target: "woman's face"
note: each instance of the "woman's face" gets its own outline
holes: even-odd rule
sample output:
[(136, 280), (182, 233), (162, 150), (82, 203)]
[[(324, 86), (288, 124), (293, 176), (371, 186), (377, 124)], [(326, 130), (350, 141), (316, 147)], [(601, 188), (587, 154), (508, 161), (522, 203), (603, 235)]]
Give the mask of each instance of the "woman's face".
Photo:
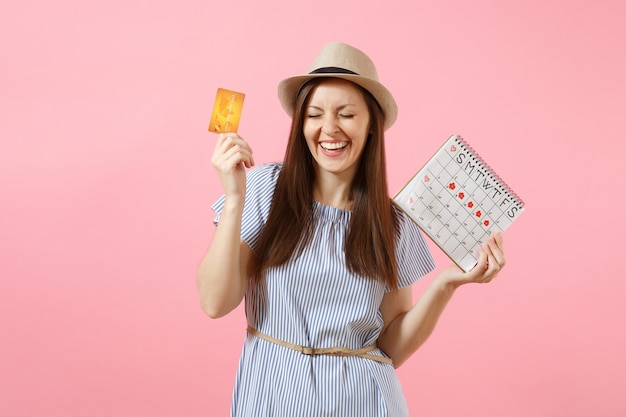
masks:
[(323, 171), (344, 176), (352, 179), (358, 166), (358, 162), (369, 134), (370, 117), (366, 102), (361, 91), (353, 83), (340, 79), (330, 79), (323, 82), (313, 89), (308, 105), (305, 109), (303, 129), (307, 144), (316, 163), (318, 172)]

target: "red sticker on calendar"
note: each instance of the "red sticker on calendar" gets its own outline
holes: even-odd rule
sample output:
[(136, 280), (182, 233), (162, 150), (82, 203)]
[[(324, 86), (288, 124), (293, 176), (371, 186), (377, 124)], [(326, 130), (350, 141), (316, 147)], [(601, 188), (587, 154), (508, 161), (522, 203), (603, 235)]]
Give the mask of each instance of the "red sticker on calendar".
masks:
[(451, 152), (456, 152), (457, 149), (455, 145), (452, 145), (450, 149)]
[(486, 220), (482, 223), (484, 223), (484, 226), (488, 227), (490, 223), (489, 220)]
[(453, 182), (449, 184), (449, 188), (452, 190), (454, 190), (456, 188), (456, 184)]
[(458, 195), (458, 196), (460, 199), (464, 199), (465, 195), (463, 192), (460, 192)]
[(469, 201), (467, 205), (469, 208), (473, 208), (474, 204), (471, 200), (470, 203)]
[(477, 217), (481, 217), (482, 215), (482, 213), (479, 209), (475, 214)]
[(426, 182), (429, 182), (430, 180), (430, 178), (427, 174), (424, 178), (425, 183)]

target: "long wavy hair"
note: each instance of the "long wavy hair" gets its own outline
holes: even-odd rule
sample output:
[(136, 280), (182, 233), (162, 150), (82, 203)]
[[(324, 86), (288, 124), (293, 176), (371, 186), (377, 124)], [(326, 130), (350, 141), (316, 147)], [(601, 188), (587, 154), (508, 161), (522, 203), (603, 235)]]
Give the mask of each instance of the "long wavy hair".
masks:
[[(346, 231), (345, 250), (347, 267), (354, 273), (382, 281), (391, 289), (397, 289), (397, 264), (395, 254), (395, 235), (397, 224), (388, 190), (384, 138), (384, 115), (378, 103), (368, 91), (357, 85), (365, 99), (370, 117), (369, 135), (358, 163), (358, 167), (350, 188), (349, 197), (353, 204), (350, 223)], [(300, 254), (311, 240), (313, 231), (313, 186), (315, 179), (314, 161), (306, 142), (303, 131), (305, 115), (312, 91), (326, 78), (315, 78), (303, 85), (298, 94), (288, 142), (282, 168), (279, 175), (267, 222), (261, 234), (257, 254), (259, 258), (255, 279), (267, 268), (284, 264), (295, 254)]]

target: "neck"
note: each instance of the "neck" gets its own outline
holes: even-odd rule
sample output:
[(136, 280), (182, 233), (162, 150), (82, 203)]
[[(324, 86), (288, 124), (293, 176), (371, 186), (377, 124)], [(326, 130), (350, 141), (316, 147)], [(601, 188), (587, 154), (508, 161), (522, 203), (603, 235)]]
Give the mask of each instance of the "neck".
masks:
[(314, 199), (325, 205), (342, 209), (351, 209), (350, 190), (351, 183), (343, 179), (338, 176), (326, 173), (322, 176), (318, 175), (313, 187), (313, 195)]

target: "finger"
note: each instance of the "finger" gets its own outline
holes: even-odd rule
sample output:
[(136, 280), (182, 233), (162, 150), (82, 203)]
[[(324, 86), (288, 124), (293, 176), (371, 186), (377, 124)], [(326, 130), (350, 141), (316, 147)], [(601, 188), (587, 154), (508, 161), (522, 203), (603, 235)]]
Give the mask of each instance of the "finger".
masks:
[(235, 133), (222, 133), (218, 135), (218, 139), (216, 143), (216, 147), (218, 148), (225, 149), (229, 147), (231, 143), (239, 138), (239, 136)]
[(217, 143), (217, 147), (223, 151), (227, 150), (233, 146), (240, 146), (248, 149), (251, 151), (249, 144), (245, 140), (235, 133), (228, 133), (226, 134), (220, 134)]
[(482, 277), (477, 281), (486, 283), (490, 281), (497, 276), (502, 266), (495, 253), (492, 246), (487, 243), (480, 247), (486, 255), (486, 259)]
[(487, 242), (487, 246), (489, 250), (489, 254), (495, 258), (495, 260), (500, 267), (504, 266), (506, 262), (505, 260), (502, 241), (501, 233), (499, 236), (495, 235), (489, 238)]
[(216, 148), (216, 159), (226, 162), (228, 167), (233, 167), (242, 162), (248, 168), (254, 165), (254, 160), (252, 154), (252, 149), (247, 142), (235, 133), (229, 133), (227, 134), (220, 134)]
[(488, 255), (482, 247), (478, 251), (478, 259), (477, 263), (472, 270), (468, 272), (468, 279), (477, 282), (481, 282), (482, 277), (489, 268), (488, 261)]
[(251, 150), (248, 148), (237, 144), (228, 149), (224, 155), (224, 158), (229, 162), (231, 166), (235, 166), (243, 162), (246, 167), (253, 166), (253, 160)]
[(475, 267), (471, 272), (473, 273), (472, 281), (476, 283), (486, 283), (490, 281), (490, 277), (492, 268), (492, 262), (486, 252), (481, 252), (484, 254), (484, 258), (479, 260), (479, 261)]
[(492, 236), (494, 237), (496, 243), (502, 252), (504, 249), (503, 236), (502, 232), (497, 230), (497, 231), (494, 232)]

